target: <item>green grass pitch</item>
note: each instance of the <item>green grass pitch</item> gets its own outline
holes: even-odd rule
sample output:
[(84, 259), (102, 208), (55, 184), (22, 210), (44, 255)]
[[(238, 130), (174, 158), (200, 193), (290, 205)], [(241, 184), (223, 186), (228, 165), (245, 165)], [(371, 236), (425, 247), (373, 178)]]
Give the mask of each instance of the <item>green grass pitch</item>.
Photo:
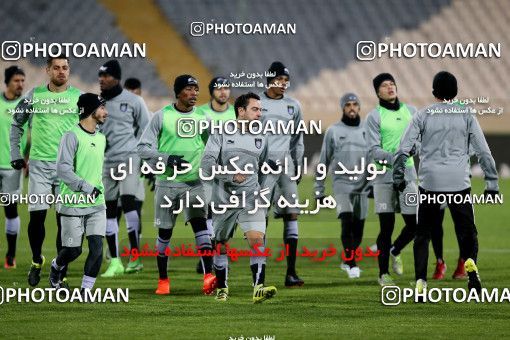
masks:
[[(201, 295), (201, 276), (195, 273), (196, 259), (177, 258), (170, 261), (171, 296), (156, 296), (157, 272), (154, 258), (144, 259), (145, 267), (142, 272), (113, 279), (98, 278), (96, 287), (126, 287), (130, 289), (128, 303), (111, 304), (49, 303), (12, 303), (0, 305), (1, 338), (118, 338), (222, 339), (273, 336), (277, 339), (306, 339), (365, 338), (415, 338), (508, 337), (510, 333), (508, 322), (510, 314), (510, 304), (468, 303), (407, 304), (391, 307), (382, 305), (380, 288), (376, 281), (377, 267), (374, 259), (364, 259), (360, 264), (362, 271), (360, 280), (349, 280), (339, 268), (338, 258), (325, 262), (314, 262), (307, 258), (298, 258), (298, 272), (305, 282), (302, 288), (287, 289), (283, 286), (285, 265), (271, 257), (268, 261), (266, 283), (276, 285), (278, 292), (275, 298), (260, 305), (251, 304), (251, 275), (246, 259), (232, 264), (229, 278), (230, 298), (227, 303), (216, 302), (213, 297)], [(507, 204), (496, 206), (476, 206), (475, 211), (480, 243), (479, 266), (482, 282), (485, 287), (510, 287), (510, 230), (508, 226), (510, 215)], [(331, 242), (340, 247), (340, 225), (332, 211), (324, 211), (316, 216), (309, 215), (300, 217), (300, 245), (308, 245), (313, 249), (327, 247)], [(10, 271), (0, 268), (0, 287), (27, 287), (26, 275), (30, 264), (30, 252), (27, 235), (28, 212), (25, 205), (19, 208), (21, 219), (21, 234), (18, 242), (17, 259), (18, 268)], [(466, 287), (466, 283), (450, 279), (459, 254), (450, 215), (446, 213), (444, 223), (445, 235), (444, 242), (446, 262), (448, 266), (447, 277), (444, 281), (429, 281), (429, 287)], [(153, 202), (151, 194), (148, 190), (143, 212), (143, 242), (153, 245), (157, 230), (152, 226)], [(409, 287), (414, 276), (412, 244), (403, 251), (405, 274), (401, 277), (394, 276), (399, 287)], [(54, 212), (50, 210), (46, 222), (46, 236), (44, 251), (48, 261), (55, 256), (55, 229)], [(365, 226), (363, 246), (373, 245), (378, 231), (378, 224), (371, 200), (371, 210)], [(70, 266), (69, 278), (72, 288), (80, 285), (84, 261), (87, 251), (85, 246), (83, 255)], [(191, 227), (183, 225), (181, 218), (174, 232), (172, 245), (193, 242)], [(268, 230), (270, 245), (279, 246), (282, 234), (282, 223), (278, 220), (271, 220)], [(312, 197), (312, 178), (305, 178), (300, 186), (301, 198)], [(505, 197), (510, 197), (509, 179), (499, 183)], [(483, 190), (483, 181), (474, 179), (473, 191), (480, 194)], [(48, 264), (43, 269), (40, 287), (47, 287)], [(432, 274), (435, 259), (431, 248), (429, 260), (429, 278)], [(396, 235), (404, 225), (402, 219), (397, 215)], [(0, 253), (5, 254), (5, 236), (0, 237)], [(120, 237), (125, 245), (127, 236), (123, 222)], [(100, 272), (105, 271), (107, 265), (104, 261)], [(241, 238), (239, 231), (235, 237)]]

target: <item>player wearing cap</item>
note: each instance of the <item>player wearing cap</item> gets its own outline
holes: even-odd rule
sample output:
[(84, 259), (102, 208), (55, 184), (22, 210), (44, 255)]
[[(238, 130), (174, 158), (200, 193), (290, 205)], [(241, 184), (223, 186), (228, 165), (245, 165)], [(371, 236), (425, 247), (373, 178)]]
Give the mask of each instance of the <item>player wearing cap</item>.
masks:
[[(57, 177), (56, 164), (59, 143), (62, 136), (72, 127), (78, 123), (77, 102), (81, 91), (69, 85), (70, 68), (67, 56), (61, 55), (56, 57), (50, 57), (47, 61), (46, 72), (49, 78), (48, 84), (36, 87), (27, 93), (17, 106), (10, 131), (11, 163), (13, 168), (19, 170), (27, 166), (20, 152), (20, 141), (23, 135), (26, 121), (31, 121), (31, 137), (29, 183), (28, 193), (40, 196), (57, 195), (59, 191), (59, 182)], [(28, 226), (28, 234), (32, 255), (32, 264), (28, 276), (28, 285), (35, 286), (40, 282), (40, 272), (46, 258), (42, 255), (42, 247), (45, 236), (45, 222), (47, 210), (51, 206), (45, 201), (39, 201), (33, 204), (29, 203), (30, 220)], [(59, 211), (59, 204), (57, 204), (57, 238), (56, 243), (57, 253), (62, 248), (60, 216)], [(66, 285), (66, 268), (62, 271), (63, 285)]]
[[(413, 155), (416, 141), (421, 140), (419, 172), (419, 192), (430, 197), (443, 193), (455, 194), (463, 197), (460, 204), (455, 200), (447, 201), (452, 217), (460, 232), (461, 257), (465, 259), (465, 268), (468, 275), (468, 289), (476, 289), (480, 294), (481, 286), (476, 263), (478, 251), (477, 230), (474, 221), (474, 212), (472, 204), (466, 197), (470, 195), (471, 190), (469, 154), (469, 146), (473, 149), (485, 174), (486, 187), (485, 195), (494, 197), (499, 192), (498, 177), (495, 163), (477, 119), (458, 104), (444, 103), (456, 97), (458, 90), (456, 77), (448, 72), (443, 71), (436, 74), (433, 80), (433, 92), (436, 102), (419, 111), (413, 118), (402, 140), (394, 161), (393, 181), (396, 188), (401, 191), (406, 187), (405, 170), (407, 159)], [(439, 203), (425, 199), (419, 202), (417, 231), (414, 246), (416, 287), (420, 292), (426, 287), (430, 232), (431, 228), (440, 224)]]
[[(293, 134), (267, 134), (269, 158), (275, 162), (279, 161), (284, 164), (286, 158), (289, 165), (288, 173), (269, 176), (267, 184), (272, 192), (272, 202), (277, 202), (279, 198), (275, 197), (277, 191), (290, 202), (298, 199), (298, 180), (290, 180), (296, 175), (297, 167), (303, 165), (304, 146), (302, 132)], [(294, 122), (296, 128), (303, 119), (299, 102), (293, 98), (284, 95), (289, 82), (290, 72), (280, 61), (275, 61), (270, 66), (269, 71), (270, 75), (267, 79), (268, 89), (261, 96), (262, 113), (261, 120), (264, 123), (271, 121), (275, 127), (280, 120), (286, 123)], [(301, 287), (305, 283), (296, 273), (296, 261), (298, 237), (298, 219), (299, 209), (295, 208), (275, 209), (276, 213), (283, 217), (284, 227), (283, 235), (285, 247), (289, 250), (287, 258), (287, 271), (285, 279), (285, 287)]]
[[(25, 74), (23, 70), (16, 66), (12, 66), (5, 69), (5, 74), (4, 82), (6, 87), (0, 99), (0, 193), (11, 195), (21, 191), (21, 170), (13, 169), (10, 162), (10, 152), (9, 131), (11, 127), (13, 119), (14, 111), (21, 97), (24, 88)], [(7, 243), (7, 251), (5, 259), (4, 268), (9, 269), (16, 268), (16, 263), (15, 258), (17, 237), (20, 229), (20, 219), (18, 215), (17, 202), (11, 202), (4, 206), (5, 216), (5, 227)], [(28, 156), (27, 139), (27, 132), (25, 132), (22, 138), (20, 147), (25, 160)]]
[[(255, 199), (260, 199), (253, 193), (258, 193), (262, 188), (265, 176), (259, 174), (260, 166), (265, 162), (270, 163), (267, 158), (267, 142), (264, 135), (243, 134), (238, 132), (232, 135), (213, 134), (209, 137), (201, 163), (201, 168), (207, 177), (211, 177), (212, 169), (218, 165), (228, 166), (232, 158), (239, 157), (238, 166), (243, 169), (249, 166), (253, 169), (253, 174), (217, 174), (214, 178), (211, 203), (217, 208), (223, 204), (229, 205), (232, 196), (236, 196), (241, 202), (243, 196), (246, 197), (246, 205), (238, 207), (230, 207), (220, 214), (213, 214), (214, 239), (221, 249), (220, 254), (214, 254), (214, 267), (218, 282), (216, 301), (226, 301), (228, 297), (228, 257), (226, 251), (225, 244), (232, 238), (237, 225), (239, 224), (253, 253), (259, 252), (264, 253), (265, 247), (266, 213), (265, 209), (256, 208)], [(250, 265), (253, 281), (253, 303), (259, 303), (273, 297), (276, 293), (275, 286), (264, 286), (265, 278), (266, 256), (250, 256)], [(252, 92), (237, 97), (235, 104), (235, 112), (237, 119), (245, 121), (259, 120), (261, 113), (260, 97)], [(276, 168), (276, 164), (272, 161), (272, 165)]]
[[(119, 227), (117, 219), (117, 205), (119, 198), (125, 216), (129, 241), (131, 249), (138, 249), (138, 238), (140, 219), (135, 201), (135, 197), (139, 187), (141, 162), (136, 150), (136, 146), (144, 129), (148, 123), (148, 110), (144, 101), (141, 97), (123, 89), (120, 84), (121, 76), (121, 68), (118, 60), (110, 60), (100, 67), (98, 74), (101, 91), (101, 97), (106, 100), (106, 108), (109, 114), (109, 119), (100, 128), (106, 137), (107, 143), (104, 166), (103, 179), (105, 188), (106, 212), (107, 217), (106, 238), (111, 258), (109, 266), (101, 277), (113, 277), (124, 273), (124, 267), (119, 256), (118, 237)], [(140, 258), (129, 262), (125, 273), (132, 273), (142, 270), (143, 266)]]
[[(192, 75), (180, 75), (174, 81), (174, 92), (177, 100), (175, 104), (170, 104), (154, 114), (138, 145), (138, 152), (141, 158), (149, 163), (154, 169), (157, 162), (163, 161), (166, 166), (165, 174), (157, 175), (154, 206), (155, 210), (155, 225), (158, 229), (157, 247), (159, 252), (157, 259), (159, 278), (156, 294), (163, 295), (170, 294), (170, 283), (167, 271), (168, 255), (165, 251), (169, 244), (173, 229), (176, 223), (178, 207), (182, 207), (185, 223), (190, 223), (194, 233), (197, 248), (203, 251), (212, 251), (211, 238), (207, 229), (206, 222), (207, 210), (203, 186), (200, 180), (199, 173), (200, 163), (205, 145), (202, 135), (188, 130), (182, 123), (198, 125), (200, 121), (206, 119), (202, 111), (195, 107), (199, 90), (198, 82)], [(212, 273), (212, 256), (201, 256), (204, 275), (203, 291), (206, 295), (213, 293), (216, 286), (216, 278)], [(183, 171), (186, 164), (192, 167), (183, 173), (175, 174), (176, 170)], [(170, 202), (172, 207), (162, 207)], [(185, 201), (189, 194), (189, 202)], [(172, 175), (174, 179), (167, 179)]]
[[(394, 77), (388, 73), (381, 73), (373, 79), (373, 85), (379, 100), (379, 105), (369, 113), (366, 120), (367, 140), (371, 156), (378, 168), (382, 168), (381, 162), (386, 162), (386, 170), (385, 175), (376, 177), (374, 181), (374, 190), (375, 210), (379, 217), (380, 227), (380, 232), (377, 239), (377, 246), (380, 253), (378, 258), (379, 268), (379, 275), (378, 282), (382, 285), (394, 285), (393, 280), (389, 273), (389, 260), (391, 256), (393, 270), (398, 275), (403, 275), (403, 265), (399, 252), (414, 238), (416, 227), (416, 206), (408, 205), (405, 199), (410, 193), (417, 193), (416, 176), (413, 159), (409, 158), (406, 164), (406, 172), (407, 186), (402, 194), (394, 189), (392, 181), (392, 171), (391, 166), (394, 155), (397, 150), (404, 132), (417, 109), (399, 101), (397, 94), (397, 88)], [(400, 212), (405, 222), (405, 226), (393, 244), (391, 239), (395, 223), (395, 212)]]
[(81, 289), (92, 289), (101, 266), (103, 238), (105, 234), (106, 224), (104, 189), (102, 182), (102, 168), (106, 144), (105, 136), (96, 130), (97, 125), (104, 124), (108, 113), (105, 107), (105, 101), (96, 94), (86, 93), (80, 96), (77, 104), (79, 111), (79, 123), (71, 128), (62, 138), (59, 147), (57, 163), (57, 175), (60, 180), (60, 191), (64, 201), (61, 208), (62, 238), (62, 248), (52, 261), (49, 278), (51, 288), (61, 288), (62, 283), (61, 270), (80, 255), (82, 251), (83, 235), (87, 238), (89, 252), (85, 263)]
[[(361, 159), (367, 157), (368, 149), (365, 139), (365, 129), (360, 117), (360, 101), (357, 95), (347, 92), (340, 100), (340, 104), (343, 114), (341, 120), (328, 128), (325, 134), (322, 146), (319, 164), (325, 164), (327, 171), (330, 167), (335, 170), (339, 169), (338, 162), (342, 163), (346, 168), (351, 169), (361, 164)], [(342, 231), (341, 236), (342, 243), (347, 256), (352, 255), (361, 243), (364, 225), (368, 210), (368, 194), (363, 192), (354, 193), (364, 179), (363, 175), (355, 179), (347, 174), (333, 174), (333, 189), (336, 203), (337, 215), (341, 222)], [(341, 266), (347, 273), (349, 278), (360, 278), (360, 270), (353, 257)], [(317, 199), (321, 201), (325, 196), (325, 180), (316, 180), (314, 191)]]

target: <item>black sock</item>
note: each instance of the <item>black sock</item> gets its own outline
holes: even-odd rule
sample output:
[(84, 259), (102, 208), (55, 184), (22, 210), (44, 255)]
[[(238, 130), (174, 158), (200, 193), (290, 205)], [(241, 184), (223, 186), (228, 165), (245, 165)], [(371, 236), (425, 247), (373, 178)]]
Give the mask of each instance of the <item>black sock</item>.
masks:
[(286, 248), (288, 244), (289, 253), (287, 257), (287, 274), (285, 275), (291, 275), (295, 276), (296, 274), (296, 258), (298, 239), (296, 238), (289, 238), (284, 240), (284, 241)]
[(6, 234), (8, 249), (6, 255), (8, 257), (13, 258), (15, 257), (17, 238), (18, 234)]
[[(344, 250), (348, 258), (351, 258), (351, 256), (356, 249), (354, 246), (353, 232), (354, 226), (353, 218), (353, 214), (349, 212), (340, 214), (341, 224), (341, 239)], [(356, 264), (353, 255), (351, 260), (346, 262), (352, 269)]]
[(168, 279), (167, 267), (168, 263), (168, 256), (165, 255), (165, 250), (169, 245), (170, 240), (172, 235), (172, 229), (165, 229), (159, 228), (158, 231), (157, 248), (159, 253), (157, 257), (157, 265), (160, 279)]
[(32, 252), (32, 261), (36, 263), (42, 263), (42, 259), (41, 255), (42, 251), (42, 246), (45, 236), (45, 228), (44, 223), (46, 216), (47, 210), (39, 210), (37, 211), (30, 211), (30, 220), (28, 226), (28, 233), (29, 241)]
[(266, 265), (262, 263), (254, 263), (256, 264), (251, 264), (250, 266), (252, 273), (253, 285), (255, 286), (259, 284), (264, 284), (265, 282), (265, 267)]
[[(61, 235), (62, 231), (61, 218), (61, 214), (57, 213), (56, 212), (57, 228), (56, 245), (57, 253), (59, 253), (62, 249), (62, 239)], [(67, 273), (68, 267), (67, 265), (59, 272), (61, 273), (61, 277), (63, 278), (67, 277)]]
[[(195, 239), (196, 245), (199, 250), (205, 251), (209, 250), (212, 251), (212, 247), (211, 240), (207, 227), (205, 218), (194, 218), (190, 220), (193, 231), (195, 234)], [(213, 261), (213, 256), (203, 256), (199, 259), (201, 259), (204, 274), (212, 273)]]
[(112, 258), (116, 258), (117, 256), (117, 249), (116, 238), (116, 234), (112, 234), (114, 235), (107, 235), (105, 236), (110, 252), (110, 257)]
[(379, 252), (378, 260), (379, 266), (379, 276), (389, 273), (389, 256), (391, 244), (391, 237), (393, 232), (395, 221), (395, 217), (394, 213), (379, 213), (380, 228), (380, 232), (377, 239), (377, 244)]
[(128, 236), (130, 244), (130, 249), (138, 249), (138, 235), (137, 231), (130, 231), (129, 233), (128, 231)]
[(228, 264), (228, 258), (226, 254), (223, 254), (219, 255), (215, 255), (214, 258), (214, 268), (215, 274), (217, 281), (217, 287), (220, 288), (227, 288)]

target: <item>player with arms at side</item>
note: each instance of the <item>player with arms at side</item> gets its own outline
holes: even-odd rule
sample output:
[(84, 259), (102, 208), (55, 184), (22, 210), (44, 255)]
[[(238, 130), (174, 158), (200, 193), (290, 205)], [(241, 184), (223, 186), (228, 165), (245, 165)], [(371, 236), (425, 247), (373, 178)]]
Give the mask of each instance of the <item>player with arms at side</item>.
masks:
[[(230, 162), (231, 158), (240, 157), (236, 164), (243, 169), (250, 165), (253, 170), (254, 174), (215, 174), (213, 185), (211, 204), (217, 207), (222, 204), (229, 204), (232, 195), (237, 196), (241, 202), (241, 196), (246, 195), (246, 206), (227, 208), (224, 213), (213, 214), (214, 241), (219, 244), (220, 254), (214, 254), (214, 266), (218, 282), (216, 301), (227, 301), (229, 292), (227, 283), (228, 273), (228, 258), (225, 245), (233, 236), (237, 223), (241, 228), (254, 255), (257, 251), (264, 253), (265, 249), (266, 211), (260, 208), (255, 209), (255, 192), (259, 193), (263, 187), (264, 176), (259, 174), (260, 166), (265, 162), (270, 163), (267, 158), (267, 141), (264, 135), (255, 135), (238, 132), (232, 135), (213, 134), (209, 137), (201, 163), (201, 168), (206, 177), (211, 177), (213, 167), (219, 165), (231, 168)], [(259, 303), (273, 297), (276, 293), (276, 288), (272, 286), (264, 286), (265, 278), (266, 256), (250, 256), (250, 265), (253, 281), (253, 303)], [(238, 120), (247, 122), (260, 119), (261, 113), (260, 97), (252, 92), (238, 97), (235, 103), (235, 112)], [(276, 170), (276, 163), (271, 162), (271, 163)]]
[[(11, 165), (9, 133), (12, 123), (14, 111), (23, 93), (25, 78), (25, 74), (23, 70), (16, 66), (10, 66), (4, 72), (5, 76), (4, 80), (6, 87), (0, 99), (0, 193), (11, 195), (21, 192), (21, 170), (13, 169)], [(11, 201), (10, 204), (4, 206), (5, 218), (6, 220), (5, 227), (7, 243), (7, 251), (5, 259), (4, 268), (9, 269), (17, 268), (15, 258), (17, 237), (20, 229), (20, 219), (18, 214), (17, 203)], [(28, 131), (24, 132), (21, 143), (21, 149), (25, 160), (28, 156), (27, 137)]]
[[(170, 294), (170, 282), (167, 269), (168, 255), (165, 251), (169, 245), (173, 229), (176, 223), (178, 206), (183, 208), (185, 224), (189, 222), (194, 233), (197, 249), (204, 251), (212, 251), (211, 239), (206, 224), (207, 209), (205, 200), (204, 189), (199, 177), (199, 171), (200, 163), (205, 146), (203, 138), (200, 134), (188, 135), (182, 123), (181, 119), (198, 125), (200, 120), (205, 120), (204, 114), (195, 107), (199, 90), (198, 82), (192, 75), (179, 75), (174, 82), (174, 91), (177, 101), (156, 112), (144, 133), (138, 145), (138, 152), (141, 158), (148, 163), (154, 170), (157, 162), (163, 161), (166, 165), (165, 174), (157, 175), (154, 206), (155, 210), (155, 225), (158, 229), (157, 248), (159, 252), (157, 259), (157, 263), (159, 274), (158, 287), (155, 294), (164, 295)], [(212, 294), (216, 286), (216, 278), (212, 273), (212, 256), (200, 256), (204, 274), (203, 289), (204, 294)], [(175, 170), (183, 171), (185, 166), (191, 165), (191, 169), (176, 175)], [(161, 206), (166, 205), (171, 201), (171, 208)], [(186, 194), (191, 198), (186, 202)]]
[[(117, 219), (117, 207), (119, 198), (126, 221), (130, 249), (138, 249), (140, 219), (135, 201), (140, 179), (140, 159), (137, 154), (136, 147), (142, 133), (148, 123), (148, 109), (141, 97), (123, 89), (120, 84), (121, 76), (121, 68), (118, 60), (110, 60), (100, 67), (98, 74), (102, 98), (106, 99), (106, 108), (109, 114), (109, 119), (99, 128), (106, 137), (107, 141), (103, 177), (105, 188), (106, 211), (107, 217), (106, 238), (111, 258), (109, 266), (101, 277), (112, 277), (124, 274), (124, 267), (119, 256), (118, 237), (119, 227)], [(142, 270), (143, 266), (140, 258), (133, 261), (129, 260), (125, 273), (134, 273)], [(122, 166), (124, 165), (126, 170), (123, 177), (117, 170)]]
[[(272, 192), (272, 202), (278, 202), (276, 195), (282, 195), (287, 201), (292, 202), (298, 199), (298, 180), (291, 180), (296, 174), (298, 165), (302, 170), (304, 152), (303, 133), (285, 134), (274, 134), (268, 133), (267, 137), (269, 158), (275, 162), (279, 161), (283, 166), (286, 158), (289, 165), (288, 173), (268, 176), (268, 186)], [(288, 124), (293, 122), (295, 130), (303, 119), (299, 101), (284, 95), (288, 85), (290, 74), (288, 69), (279, 61), (274, 61), (268, 71), (271, 75), (267, 78), (268, 90), (261, 95), (262, 115), (261, 120), (263, 124), (271, 120), (275, 128), (281, 120)], [(298, 237), (298, 208), (291, 208), (279, 209), (275, 206), (275, 213), (283, 218), (284, 226), (283, 235), (285, 247), (288, 251), (287, 262), (287, 270), (285, 281), (285, 287), (298, 287), (303, 285), (304, 281), (297, 275), (296, 264)]]
[[(27, 93), (17, 106), (10, 132), (11, 158), (12, 167), (19, 170), (27, 166), (20, 152), (20, 141), (23, 135), (26, 121), (31, 121), (31, 138), (29, 184), (28, 192), (37, 196), (57, 195), (59, 191), (59, 181), (57, 177), (56, 164), (59, 143), (62, 136), (72, 127), (78, 123), (77, 102), (81, 92), (76, 88), (68, 84), (70, 73), (70, 66), (67, 56), (62, 55), (55, 57), (50, 57), (47, 61), (46, 72), (49, 79), (48, 84), (36, 87)], [(35, 286), (39, 283), (41, 270), (46, 258), (42, 254), (42, 247), (45, 237), (45, 222), (47, 211), (50, 207), (45, 201), (39, 201), (34, 204), (29, 204), (30, 220), (28, 226), (29, 241), (32, 252), (32, 262), (28, 277), (29, 286)], [(59, 203), (56, 207), (57, 231), (56, 247), (58, 252), (62, 249), (61, 228), (59, 209)], [(67, 286), (66, 279), (67, 267), (62, 269), (63, 286)]]

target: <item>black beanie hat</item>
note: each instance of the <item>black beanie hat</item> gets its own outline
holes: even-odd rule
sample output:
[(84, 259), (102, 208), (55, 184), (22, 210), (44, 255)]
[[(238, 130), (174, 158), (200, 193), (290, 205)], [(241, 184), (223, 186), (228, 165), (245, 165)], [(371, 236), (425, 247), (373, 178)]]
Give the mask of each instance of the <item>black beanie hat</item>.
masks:
[(450, 73), (445, 71), (441, 71), (434, 76), (433, 83), (433, 90), (432, 92), (435, 97), (439, 99), (443, 99), (449, 100), (455, 98), (458, 92), (457, 81), (454, 75)]
[(81, 120), (86, 118), (96, 111), (101, 105), (105, 105), (105, 100), (101, 97), (96, 94), (90, 93), (83, 93), (79, 98), (77, 104), (79, 112), (79, 119)]
[(196, 86), (198, 89), (198, 83), (197, 79), (190, 75), (186, 74), (176, 77), (174, 83), (174, 91), (176, 98), (182, 90), (187, 86), (192, 85)]
[(10, 82), (11, 78), (15, 75), (21, 75), (25, 76), (25, 74), (23, 70), (17, 66), (15, 65), (14, 65), (5, 69), (4, 76), (4, 81), (6, 85)]
[(376, 94), (378, 93), (378, 90), (380, 86), (384, 81), (389, 80), (395, 83), (396, 84), (395, 80), (391, 74), (387, 73), (382, 73), (378, 75), (373, 79), (373, 84)]
[[(222, 85), (224, 85), (220, 87), (230, 87), (230, 80), (225, 77), (220, 76), (213, 78), (209, 84), (209, 92), (211, 96), (215, 88), (217, 88), (220, 83)], [(218, 84), (218, 85), (215, 86), (215, 84)]]
[(282, 62), (278, 61), (274, 61), (270, 66), (268, 72), (273, 73), (274, 73), (274, 76), (268, 77), (267, 78), (267, 82), (268, 84), (275, 78), (282, 75), (286, 75), (290, 80), (290, 75), (289, 71)]
[(104, 74), (107, 74), (112, 76), (116, 79), (120, 80), (121, 78), (121, 69), (120, 65), (118, 61), (114, 59), (115, 60), (110, 60), (108, 61), (102, 66), (99, 69), (98, 75), (100, 76)]

